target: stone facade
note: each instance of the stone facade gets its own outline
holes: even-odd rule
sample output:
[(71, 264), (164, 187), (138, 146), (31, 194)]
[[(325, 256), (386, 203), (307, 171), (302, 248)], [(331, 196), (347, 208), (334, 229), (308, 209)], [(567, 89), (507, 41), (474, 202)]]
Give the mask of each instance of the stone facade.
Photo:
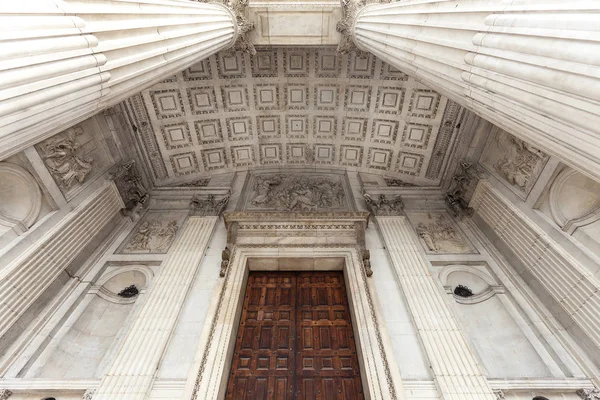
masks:
[[(363, 2), (321, 3), (228, 1), (224, 3), (137, 0), (132, 2), (61, 2), (61, 12), (40, 3), (35, 15), (44, 17), (46, 30), (20, 29), (31, 24), (25, 4), (11, 4), (8, 19), (19, 42), (6, 38), (5, 94), (0, 107), (0, 400), (223, 399), (246, 277), (249, 270), (342, 270), (346, 281), (363, 388), (369, 399), (515, 399), (598, 399), (600, 357), (599, 311), (600, 193), (595, 93), (597, 64), (590, 55), (595, 37), (587, 36), (597, 18), (597, 5), (568, 4), (570, 19), (554, 6), (535, 0), (530, 7), (463, 2)], [(138, 25), (140, 8), (148, 16), (149, 26)], [(451, 26), (457, 36), (443, 33)]]

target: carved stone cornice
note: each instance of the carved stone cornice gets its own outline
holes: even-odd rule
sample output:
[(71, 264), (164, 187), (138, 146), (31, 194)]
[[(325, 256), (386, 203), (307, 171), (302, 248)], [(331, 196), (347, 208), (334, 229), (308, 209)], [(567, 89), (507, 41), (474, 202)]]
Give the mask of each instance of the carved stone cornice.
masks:
[(360, 49), (359, 49), (355, 42), (353, 34), (355, 20), (358, 13), (363, 7), (370, 3), (388, 3), (392, 0), (374, 0), (376, 1), (368, 0), (340, 0), (343, 14), (342, 20), (337, 23), (336, 28), (337, 31), (342, 34), (342, 38), (337, 48), (337, 52), (340, 54), (348, 54), (355, 51), (359, 56), (364, 56), (368, 53)]
[(389, 200), (385, 194), (380, 194), (375, 198), (366, 192), (363, 195), (367, 205), (375, 216), (400, 216), (404, 215), (404, 202), (400, 194), (393, 196)]
[(321, 222), (326, 221), (330, 222), (337, 221), (344, 221), (349, 222), (360, 221), (364, 221), (367, 227), (370, 213), (361, 211), (353, 212), (262, 212), (240, 211), (225, 212), (223, 215), (226, 226), (234, 222), (287, 222), (292, 223), (300, 221), (313, 221)]
[(584, 400), (600, 400), (600, 389), (596, 388), (592, 389), (580, 389), (576, 391), (577, 395), (578, 395)]
[(197, 194), (192, 197), (190, 202), (191, 216), (219, 216), (223, 211), (225, 209), (230, 198), (230, 194), (226, 195), (220, 199), (217, 200), (213, 194), (209, 194), (205, 196), (202, 196)]
[(369, 212), (261, 212), (235, 211), (222, 214), (228, 230), (227, 245), (231, 248), (236, 245), (244, 245), (260, 243), (275, 246), (301, 245), (308, 247), (327, 245), (332, 245), (356, 247), (360, 251), (365, 250), (365, 230), (368, 224)]

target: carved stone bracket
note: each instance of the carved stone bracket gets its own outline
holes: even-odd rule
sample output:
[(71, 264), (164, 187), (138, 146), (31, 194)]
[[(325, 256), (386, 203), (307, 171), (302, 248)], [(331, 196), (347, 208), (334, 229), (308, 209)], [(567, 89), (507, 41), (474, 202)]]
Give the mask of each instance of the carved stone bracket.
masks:
[(0, 389), (0, 400), (5, 400), (9, 398), (13, 393), (10, 390), (6, 389)]
[(131, 217), (134, 221), (139, 219), (141, 212), (148, 203), (149, 195), (147, 189), (144, 187), (141, 176), (138, 171), (135, 164), (135, 160), (130, 160), (114, 167), (109, 174), (109, 179), (113, 180), (125, 205), (124, 214)]
[(363, 267), (367, 276), (370, 277), (374, 274), (373, 273), (371, 266), (370, 259), (370, 251), (366, 249), (363, 249), (361, 253), (362, 263), (363, 263)]
[(223, 211), (226, 207), (230, 197), (230, 193), (218, 200), (217, 200), (213, 194), (209, 194), (205, 196), (195, 195), (193, 196), (190, 203), (191, 215), (196, 216), (219, 216)]
[(445, 201), (449, 208), (451, 213), (455, 217), (462, 217), (472, 215), (474, 211), (469, 205), (469, 201), (467, 197), (473, 190), (480, 178), (480, 173), (473, 165), (463, 160), (461, 161), (456, 175), (454, 175), (451, 186), (445, 195)]
[(220, 277), (224, 277), (226, 273), (226, 271), (230, 263), (231, 251), (227, 245), (224, 250), (222, 252), (222, 259), (221, 263), (220, 274), (219, 272)]
[(600, 400), (600, 389), (596, 388), (592, 389), (580, 389), (576, 391), (577, 395), (578, 395), (584, 400)]
[(372, 196), (365, 192), (363, 195), (367, 205), (375, 216), (399, 216), (404, 215), (404, 203), (401, 195), (397, 195), (392, 198), (388, 200), (385, 194), (380, 194), (375, 200)]
[(367, 52), (361, 50), (356, 46), (353, 35), (354, 23), (356, 17), (359, 11), (366, 5), (370, 3), (388, 3), (392, 0), (340, 0), (343, 14), (342, 20), (337, 23), (336, 28), (337, 31), (342, 34), (342, 38), (337, 48), (337, 52), (340, 54), (348, 54), (355, 51), (358, 56), (362, 57), (366, 56)]

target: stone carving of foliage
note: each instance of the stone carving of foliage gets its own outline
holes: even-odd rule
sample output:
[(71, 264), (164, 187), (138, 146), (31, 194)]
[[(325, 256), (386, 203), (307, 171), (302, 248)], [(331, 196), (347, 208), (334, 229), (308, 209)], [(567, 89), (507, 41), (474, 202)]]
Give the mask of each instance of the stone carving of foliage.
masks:
[(9, 398), (12, 394), (12, 393), (10, 390), (6, 389), (0, 389), (0, 400), (5, 400)]
[(600, 389), (596, 388), (592, 389), (578, 389), (576, 393), (584, 400), (600, 400)]
[(344, 192), (342, 184), (324, 176), (318, 176), (283, 174), (269, 176), (257, 175), (254, 183), (251, 204), (258, 207), (286, 211), (314, 211), (326, 208), (345, 207)]
[(354, 24), (357, 14), (363, 7), (369, 3), (388, 3), (392, 0), (381, 0), (377, 1), (363, 0), (341, 0), (341, 3), (343, 15), (342, 20), (337, 23), (336, 28), (337, 31), (342, 34), (342, 38), (337, 48), (337, 52), (340, 54), (348, 54), (352, 52), (356, 52), (358, 56), (362, 57), (366, 55), (367, 53), (359, 49), (355, 43), (353, 34)]
[(396, 216), (403, 215), (404, 203), (400, 194), (388, 200), (384, 194), (380, 194), (376, 200), (371, 196), (367, 193), (364, 193), (364, 198), (366, 203), (372, 211), (374, 215), (389, 216)]
[(193, 215), (198, 216), (217, 216), (221, 214), (226, 207), (229, 200), (230, 196), (229, 194), (218, 201), (213, 194), (208, 194), (210, 195), (204, 196), (194, 195), (191, 200), (190, 205), (191, 210)]
[(40, 145), (41, 155), (49, 171), (60, 187), (67, 189), (78, 183), (83, 183), (87, 175), (92, 169), (92, 158), (83, 154), (78, 138), (83, 132), (82, 128), (76, 126), (65, 131), (46, 141)]

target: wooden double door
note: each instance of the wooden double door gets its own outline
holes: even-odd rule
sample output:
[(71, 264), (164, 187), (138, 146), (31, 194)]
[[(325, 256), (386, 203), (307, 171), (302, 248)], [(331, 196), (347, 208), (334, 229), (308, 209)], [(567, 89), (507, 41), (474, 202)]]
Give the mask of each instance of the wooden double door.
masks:
[(243, 308), (226, 395), (227, 400), (360, 400), (364, 399), (357, 359), (356, 348), (342, 271), (321, 272), (250, 272), (244, 300)]

